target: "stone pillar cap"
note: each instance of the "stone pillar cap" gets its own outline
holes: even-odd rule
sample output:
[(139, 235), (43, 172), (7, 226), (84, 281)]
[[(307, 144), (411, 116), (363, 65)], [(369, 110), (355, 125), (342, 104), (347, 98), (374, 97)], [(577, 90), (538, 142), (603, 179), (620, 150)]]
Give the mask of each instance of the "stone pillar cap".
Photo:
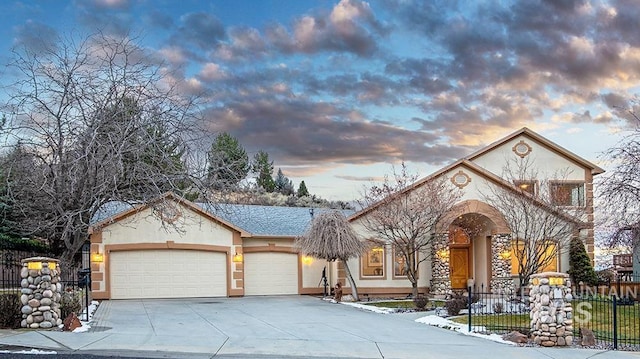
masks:
[(26, 258), (21, 260), (21, 263), (36, 262), (50, 262), (59, 263), (59, 260), (57, 259), (47, 257), (43, 257), (39, 256), (40, 257), (34, 257)]
[(559, 277), (568, 278), (569, 276), (568, 274), (560, 272), (543, 272), (541, 273), (537, 273), (530, 276), (532, 278), (538, 278), (555, 277)]

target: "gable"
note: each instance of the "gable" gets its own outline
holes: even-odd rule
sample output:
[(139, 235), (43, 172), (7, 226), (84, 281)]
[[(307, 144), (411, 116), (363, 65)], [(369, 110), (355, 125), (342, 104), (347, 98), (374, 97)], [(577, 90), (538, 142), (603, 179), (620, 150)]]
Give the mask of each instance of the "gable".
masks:
[(555, 174), (562, 172), (566, 180), (581, 180), (604, 172), (603, 169), (569, 151), (526, 128), (523, 128), (502, 139), (491, 144), (467, 157), (468, 160), (489, 171), (499, 175), (503, 172), (504, 165), (510, 161), (521, 158), (525, 159), (534, 166), (537, 171), (547, 177), (551, 177)]

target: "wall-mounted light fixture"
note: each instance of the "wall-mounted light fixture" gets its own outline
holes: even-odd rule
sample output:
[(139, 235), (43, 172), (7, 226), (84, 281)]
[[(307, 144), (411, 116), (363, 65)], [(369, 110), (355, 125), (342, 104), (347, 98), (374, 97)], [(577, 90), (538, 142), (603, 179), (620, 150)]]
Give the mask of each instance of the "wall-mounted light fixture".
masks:
[(243, 262), (243, 255), (236, 252), (235, 255), (233, 255), (232, 259), (234, 263), (239, 263)]
[(97, 252), (91, 254), (91, 262), (97, 263), (101, 263), (104, 262), (104, 254), (102, 253)]
[(311, 265), (313, 262), (313, 257), (306, 255), (304, 256), (302, 256), (301, 259), (302, 264), (307, 265)]
[(500, 259), (504, 260), (508, 260), (510, 259), (512, 254), (510, 250), (505, 250), (499, 253), (499, 255)]
[(442, 248), (436, 252), (436, 256), (441, 260), (448, 260), (450, 255), (450, 252), (448, 248)]

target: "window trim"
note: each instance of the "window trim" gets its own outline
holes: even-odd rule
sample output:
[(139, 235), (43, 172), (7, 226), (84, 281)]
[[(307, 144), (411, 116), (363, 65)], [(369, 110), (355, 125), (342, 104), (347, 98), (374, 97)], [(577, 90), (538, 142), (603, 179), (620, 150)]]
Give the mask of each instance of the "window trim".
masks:
[[(385, 244), (380, 246), (373, 247), (360, 256), (360, 280), (376, 280), (387, 279), (387, 268), (386, 264), (387, 260), (387, 249)], [(365, 275), (364, 272), (365, 262), (368, 258), (368, 254), (375, 248), (382, 248), (382, 275)]]
[[(399, 279), (406, 280), (408, 277), (408, 275), (396, 275), (395, 269), (396, 261), (396, 254), (397, 248), (396, 250), (395, 245), (392, 249), (392, 256), (393, 270), (391, 274), (392, 274), (392, 279)], [(416, 257), (416, 261), (420, 260), (419, 259), (419, 252), (417, 251), (414, 253)], [(416, 272), (417, 278), (421, 277), (419, 275), (419, 270), (417, 274)]]
[[(586, 181), (574, 180), (559, 180), (555, 181), (549, 181), (549, 199), (551, 204), (555, 206), (562, 207), (571, 208), (585, 208), (587, 200), (586, 185)], [(558, 186), (560, 185), (579, 185), (582, 189), (582, 202), (578, 205), (569, 204), (567, 205), (560, 203), (555, 202), (554, 190), (554, 186)], [(573, 197), (569, 197), (570, 202), (573, 202)]]

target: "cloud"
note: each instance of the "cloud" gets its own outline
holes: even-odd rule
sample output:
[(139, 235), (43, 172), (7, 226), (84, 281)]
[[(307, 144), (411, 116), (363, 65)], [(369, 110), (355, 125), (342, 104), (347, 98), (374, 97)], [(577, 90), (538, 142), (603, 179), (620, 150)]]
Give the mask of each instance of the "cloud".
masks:
[(48, 25), (32, 21), (27, 21), (26, 23), (15, 28), (14, 31), (15, 35), (13, 44), (14, 46), (24, 48), (39, 53), (50, 51), (57, 45), (58, 37), (57, 31), (49, 26)]
[(207, 51), (211, 51), (216, 48), (220, 41), (224, 39), (226, 34), (224, 26), (219, 19), (211, 14), (203, 12), (187, 13), (180, 17), (180, 23), (176, 31), (171, 38), (171, 43), (177, 46), (183, 46), (192, 45), (200, 50)]
[(347, 181), (368, 182), (379, 182), (384, 181), (384, 177), (380, 177), (362, 176), (358, 176), (340, 175), (336, 175), (335, 177), (340, 179), (349, 180)]

